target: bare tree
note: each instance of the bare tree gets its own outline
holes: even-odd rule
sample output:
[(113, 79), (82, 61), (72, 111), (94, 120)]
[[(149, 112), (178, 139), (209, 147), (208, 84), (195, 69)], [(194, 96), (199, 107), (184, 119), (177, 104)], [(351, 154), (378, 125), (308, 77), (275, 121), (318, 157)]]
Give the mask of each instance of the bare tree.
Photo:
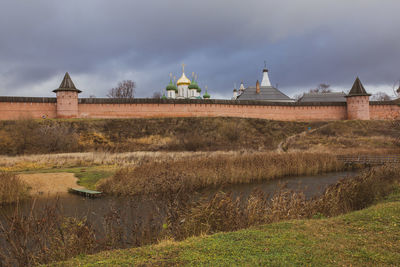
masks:
[(390, 96), (387, 93), (383, 92), (378, 92), (372, 95), (371, 100), (376, 101), (388, 101), (392, 100)]
[(108, 94), (106, 95), (110, 98), (134, 98), (136, 84), (131, 80), (125, 80), (123, 81), (118, 83), (118, 86), (115, 88), (110, 89)]
[(328, 84), (322, 83), (318, 85), (317, 88), (311, 89), (308, 91), (311, 93), (329, 93), (331, 92), (330, 87), (330, 85)]
[(160, 99), (162, 95), (161, 94), (160, 92), (154, 92), (152, 98), (156, 99)]

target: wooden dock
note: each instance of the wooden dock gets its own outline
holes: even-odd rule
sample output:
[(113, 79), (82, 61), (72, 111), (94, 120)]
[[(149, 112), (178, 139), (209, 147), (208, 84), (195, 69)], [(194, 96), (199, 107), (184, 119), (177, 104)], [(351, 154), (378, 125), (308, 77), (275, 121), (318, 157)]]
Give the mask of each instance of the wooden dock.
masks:
[(92, 198), (96, 198), (102, 196), (103, 193), (98, 191), (96, 191), (85, 189), (69, 188), (69, 193), (71, 193), (79, 195), (86, 197)]
[(343, 155), (337, 157), (339, 161), (341, 161), (345, 163), (346, 164), (352, 164), (373, 165), (394, 164), (400, 164), (400, 155)]

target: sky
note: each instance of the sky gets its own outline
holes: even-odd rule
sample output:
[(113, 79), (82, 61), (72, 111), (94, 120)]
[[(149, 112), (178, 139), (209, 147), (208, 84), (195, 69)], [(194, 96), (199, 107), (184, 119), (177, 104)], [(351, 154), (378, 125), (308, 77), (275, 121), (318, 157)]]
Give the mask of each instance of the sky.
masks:
[(290, 96), (315, 88), (319, 83), (327, 83), (336, 91), (348, 91), (358, 75), (369, 93), (382, 91), (392, 95), (394, 85), (400, 78), (400, 0), (230, 0), (205, 0), (199, 1), (185, 0), (67, 0), (0, 0), (0, 96), (56, 96), (52, 92), (61, 82), (65, 72), (69, 72), (77, 88), (83, 91), (81, 97), (106, 97), (107, 91), (123, 80), (133, 80), (137, 84), (135, 97), (151, 97), (154, 92), (161, 92), (169, 82), (169, 72), (179, 78), (182, 73), (181, 63), (186, 64), (185, 71), (189, 78), (194, 71), (198, 76), (199, 85), (204, 89), (206, 85), (212, 98), (227, 99), (231, 97), (234, 86), (238, 87), (242, 80), (246, 86), (254, 86), (257, 80), (261, 80), (265, 60), (269, 71), (271, 83)]

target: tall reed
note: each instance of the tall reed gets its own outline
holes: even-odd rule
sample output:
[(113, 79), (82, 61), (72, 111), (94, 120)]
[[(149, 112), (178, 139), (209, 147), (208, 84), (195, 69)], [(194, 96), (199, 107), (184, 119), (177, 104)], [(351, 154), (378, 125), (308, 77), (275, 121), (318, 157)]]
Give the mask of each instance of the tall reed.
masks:
[(225, 155), (218, 155), (205, 158), (192, 158), (173, 160), (143, 164), (135, 168), (122, 168), (111, 178), (103, 181), (99, 184), (98, 189), (110, 194), (125, 195), (154, 194), (152, 193), (167, 194), (175, 194), (179, 192), (187, 192), (211, 186), (219, 186), (227, 184), (249, 183), (264, 180), (270, 180), (286, 176), (313, 175), (324, 172), (343, 170), (345, 168), (343, 164), (337, 160), (334, 155), (321, 153), (243, 153), (245, 154)]
[(0, 205), (3, 204), (16, 202), (20, 200), (24, 199), (28, 197), (28, 188), (26, 184), (22, 181), (20, 180), (16, 174), (7, 172), (0, 172)]
[(258, 190), (254, 191), (250, 196), (245, 198), (241, 196), (235, 197), (230, 193), (219, 192), (211, 198), (202, 198), (196, 202), (174, 201), (170, 207), (168, 220), (169, 234), (175, 238), (182, 239), (196, 235), (209, 234), (221, 231), (233, 231), (255, 225), (270, 223), (290, 219), (310, 218), (314, 216), (334, 216), (367, 207), (391, 192), (400, 184), (400, 166), (382, 166), (365, 172), (353, 178), (342, 179), (338, 183), (328, 187), (323, 195), (307, 200), (304, 194), (280, 189), (271, 197)]
[(109, 211), (101, 219), (101, 226), (96, 228), (90, 216), (77, 218), (65, 217), (56, 203), (39, 212), (34, 210), (34, 204), (28, 216), (17, 209), (10, 215), (0, 214), (0, 266), (29, 266), (56, 261), (64, 260), (77, 255), (95, 253), (102, 250), (138, 246), (154, 243), (161, 239), (170, 238), (177, 240), (183, 239), (194, 235), (207, 234), (223, 231), (233, 231), (251, 226), (291, 219), (311, 218), (316, 215), (331, 216), (366, 207), (375, 201), (391, 192), (400, 183), (400, 167), (392, 166), (383, 166), (365, 172), (354, 178), (347, 178), (328, 188), (323, 195), (312, 199), (306, 199), (303, 193), (291, 192), (282, 188), (270, 196), (256, 189), (248, 198), (241, 195), (236, 197), (231, 193), (220, 192), (209, 198), (203, 198), (193, 201), (193, 194), (188, 193), (170, 197), (155, 204), (156, 209), (148, 220), (140, 223), (134, 221), (135, 214), (134, 207), (137, 202), (132, 198), (133, 202), (118, 209), (112, 203), (103, 207)]

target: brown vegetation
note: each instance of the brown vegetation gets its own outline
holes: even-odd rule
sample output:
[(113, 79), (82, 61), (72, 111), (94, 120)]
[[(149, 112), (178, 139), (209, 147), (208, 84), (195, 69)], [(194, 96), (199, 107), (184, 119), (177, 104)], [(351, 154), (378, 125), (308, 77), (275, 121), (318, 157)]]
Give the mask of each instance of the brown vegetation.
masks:
[[(145, 245), (157, 242), (160, 233), (162, 228), (161, 223), (155, 224), (151, 219), (145, 224), (131, 223), (126, 214), (116, 209), (112, 203), (105, 207), (107, 213), (94, 221), (88, 219), (89, 216), (75, 217), (68, 217), (63, 214), (62, 208), (57, 201), (51, 201), (42, 209), (37, 209), (35, 200), (27, 214), (17, 206), (12, 214), (0, 213), (0, 266), (34, 266), (55, 261), (61, 261), (82, 254), (90, 254), (105, 250)], [(129, 204), (124, 209), (129, 210), (133, 204)]]
[(280, 153), (249, 153), (230, 155), (222, 155), (205, 158), (190, 158), (166, 161), (146, 163), (134, 168), (124, 168), (118, 171), (113, 177), (100, 182), (98, 189), (106, 193), (120, 195), (159, 194), (172, 194), (189, 192), (211, 186), (219, 186), (227, 184), (232, 184), (247, 183), (264, 180), (270, 180), (286, 176), (313, 175), (324, 172), (343, 170), (345, 166), (336, 159), (335, 155), (320, 153)]
[(343, 179), (336, 184), (327, 188), (323, 195), (310, 200), (306, 199), (303, 193), (292, 192), (281, 189), (271, 197), (257, 190), (252, 193), (248, 198), (234, 197), (232, 193), (219, 192), (211, 198), (203, 198), (196, 202), (175, 201), (171, 206), (169, 217), (169, 234), (175, 238), (180, 239), (195, 235), (215, 233), (221, 231), (233, 231), (251, 226), (291, 219), (310, 218), (316, 216), (334, 216), (367, 207), (375, 201), (392, 192), (394, 188), (399, 186), (400, 178), (400, 170), (398, 166), (385, 166), (372, 169), (354, 178)]
[(114, 153), (102, 152), (70, 153), (56, 154), (25, 155), (21, 156), (0, 156), (0, 171), (12, 171), (16, 172), (23, 171), (30, 171), (44, 169), (55, 169), (76, 167), (103, 166), (113, 168), (127, 166), (135, 166), (150, 162), (166, 161), (187, 158), (197, 158), (222, 155), (233, 155), (238, 154), (241, 152), (229, 151), (201, 152), (165, 152), (139, 151), (137, 152)]
[(0, 172), (0, 205), (8, 203), (18, 202), (16, 201), (24, 199), (28, 196), (28, 186), (16, 175), (12, 173), (6, 172)]
[(52, 153), (60, 151), (65, 152), (69, 152), (77, 150), (78, 146), (77, 147), (78, 136), (75, 130), (69, 126), (64, 124), (60, 121), (38, 121), (26, 119), (27, 120), (22, 120), (5, 122), (1, 122), (0, 133), (0, 154), (12, 155), (29, 153), (27, 154), (38, 153)]
[[(272, 150), (277, 149), (278, 145), (290, 136), (306, 132), (306, 134), (291, 139), (285, 145), (284, 150), (340, 151), (346, 153), (356, 150), (391, 150), (396, 142), (400, 128), (390, 121), (346, 121), (324, 122), (285, 122), (256, 119), (230, 118), (159, 118), (155, 119), (112, 119), (58, 120), (34, 120), (0, 121), (0, 154), (7, 155), (100, 151), (109, 152), (156, 151), (211, 151)], [(307, 134), (309, 126), (312, 130)]]
[(73, 173), (64, 173), (45, 173), (23, 174), (18, 175), (21, 181), (28, 185), (30, 189), (29, 193), (31, 196), (40, 195), (50, 196), (51, 195), (56, 195), (60, 193), (67, 193), (69, 188), (84, 188), (76, 183), (78, 180)]
[(225, 118), (160, 118), (158, 119), (135, 119), (45, 120), (0, 121), (0, 154), (9, 155), (98, 151), (117, 152), (140, 151), (202, 151), (233, 150), (256, 150), (263, 149), (270, 150), (276, 148), (277, 144), (290, 135), (304, 131), (309, 126), (317, 126), (322, 123), (286, 122), (272, 121), (257, 119)]
[(284, 150), (289, 151), (303, 150), (312, 151), (321, 151), (346, 154), (352, 154), (389, 153), (398, 153), (399, 149), (397, 141), (400, 131), (400, 125), (394, 121), (335, 121), (325, 125), (302, 135), (299, 135), (289, 140), (284, 145)]
[[(31, 266), (43, 263), (62, 260), (81, 254), (91, 254), (101, 250), (137, 246), (153, 243), (166, 238), (180, 240), (194, 235), (207, 234), (223, 231), (231, 231), (255, 225), (270, 223), (288, 219), (307, 218), (326, 216), (333, 216), (354, 210), (365, 208), (378, 199), (390, 193), (394, 188), (398, 188), (400, 180), (400, 172), (399, 167), (391, 166), (384, 166), (375, 168), (362, 174), (357, 177), (344, 179), (327, 189), (323, 195), (312, 199), (306, 199), (302, 193), (287, 191), (283, 188), (270, 197), (259, 191), (255, 191), (248, 197), (241, 196), (236, 197), (231, 193), (220, 192), (209, 198), (202, 198), (193, 202), (192, 194), (182, 194), (178, 196), (171, 196), (163, 202), (168, 207), (165, 216), (162, 208), (152, 216), (158, 216), (165, 220), (151, 221), (141, 225), (131, 222), (126, 215), (112, 206), (108, 207), (109, 211), (102, 219), (103, 227), (100, 232), (96, 231), (93, 222), (86, 218), (72, 218), (63, 216), (60, 208), (55, 203), (49, 206), (41, 212), (34, 212), (34, 203), (30, 214), (26, 216), (17, 208), (12, 215), (0, 217), (0, 243), (3, 247), (0, 251), (0, 263), (7, 266)], [(122, 209), (128, 214), (132, 206), (128, 205)]]

